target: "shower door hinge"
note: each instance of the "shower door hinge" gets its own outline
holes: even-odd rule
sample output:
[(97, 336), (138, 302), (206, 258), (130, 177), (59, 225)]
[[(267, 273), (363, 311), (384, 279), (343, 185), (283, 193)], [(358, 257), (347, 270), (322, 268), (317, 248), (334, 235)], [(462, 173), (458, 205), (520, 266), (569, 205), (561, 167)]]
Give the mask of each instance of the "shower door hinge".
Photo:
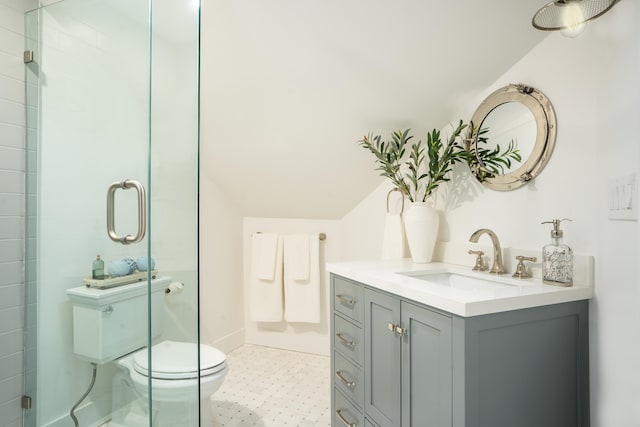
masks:
[(34, 54), (33, 50), (27, 50), (23, 52), (23, 60), (25, 64), (30, 63), (34, 61)]
[(31, 397), (29, 396), (23, 395), (22, 398), (22, 405), (21, 403), (22, 409), (31, 409), (32, 405)]

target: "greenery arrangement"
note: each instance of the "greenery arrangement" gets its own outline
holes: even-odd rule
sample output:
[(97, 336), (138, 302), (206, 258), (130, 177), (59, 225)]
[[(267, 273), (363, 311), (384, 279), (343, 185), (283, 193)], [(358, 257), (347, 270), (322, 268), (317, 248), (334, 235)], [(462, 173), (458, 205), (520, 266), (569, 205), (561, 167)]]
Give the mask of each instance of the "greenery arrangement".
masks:
[[(421, 141), (408, 145), (413, 137), (408, 129), (401, 131), (393, 131), (391, 141), (384, 141), (380, 135), (367, 135), (357, 143), (375, 155), (379, 174), (386, 177), (412, 202), (424, 202), (444, 182), (450, 181), (449, 174), (456, 163), (466, 162), (479, 179), (483, 180), (501, 173), (515, 161), (520, 162), (522, 158), (513, 139), (503, 151), (499, 145), (491, 149), (486, 147), (488, 129), (477, 130), (471, 122), (466, 138), (462, 137), (462, 132), (468, 127), (461, 119), (444, 144), (441, 138), (441, 131), (434, 129), (428, 133), (426, 145)], [(470, 141), (477, 138), (477, 149), (474, 153), (470, 148)], [(409, 145), (408, 160), (404, 159)]]

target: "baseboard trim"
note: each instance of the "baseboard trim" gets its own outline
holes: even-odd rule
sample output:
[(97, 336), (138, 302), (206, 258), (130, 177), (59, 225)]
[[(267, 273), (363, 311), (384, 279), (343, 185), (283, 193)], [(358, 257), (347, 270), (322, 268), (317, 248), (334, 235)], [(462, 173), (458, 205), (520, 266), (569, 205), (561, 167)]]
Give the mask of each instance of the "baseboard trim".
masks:
[(246, 329), (242, 328), (216, 340), (211, 341), (209, 344), (226, 353), (228, 353), (242, 346), (245, 342), (245, 330)]

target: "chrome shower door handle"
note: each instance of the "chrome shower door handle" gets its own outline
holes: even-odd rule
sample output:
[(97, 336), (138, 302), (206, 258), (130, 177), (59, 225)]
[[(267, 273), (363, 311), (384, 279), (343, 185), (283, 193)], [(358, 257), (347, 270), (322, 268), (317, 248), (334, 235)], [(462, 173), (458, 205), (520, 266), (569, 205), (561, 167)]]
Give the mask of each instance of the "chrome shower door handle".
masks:
[[(147, 216), (146, 215), (146, 192), (144, 186), (138, 181), (127, 179), (112, 183), (109, 188), (107, 194), (107, 230), (109, 237), (112, 241), (126, 245), (139, 242), (145, 237)], [(132, 236), (128, 234), (121, 236), (116, 233), (115, 228), (115, 220), (114, 216), (115, 206), (115, 192), (119, 189), (127, 190), (134, 187), (137, 191), (138, 211), (138, 230), (136, 235)]]

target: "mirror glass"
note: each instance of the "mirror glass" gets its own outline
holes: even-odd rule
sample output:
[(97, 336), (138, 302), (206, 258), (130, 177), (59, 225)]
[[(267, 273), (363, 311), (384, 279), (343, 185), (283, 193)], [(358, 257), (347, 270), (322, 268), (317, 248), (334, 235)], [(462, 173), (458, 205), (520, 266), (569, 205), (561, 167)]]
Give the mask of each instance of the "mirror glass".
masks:
[(497, 173), (479, 160), (477, 165), (472, 167), (472, 173), (483, 185), (494, 190), (507, 191), (519, 188), (538, 176), (548, 161), (555, 145), (556, 131), (556, 119), (555, 112), (548, 98), (537, 89), (521, 84), (516, 85), (512, 84), (497, 90), (486, 98), (475, 112), (471, 121), (480, 130), (474, 135), (470, 135), (471, 149), (478, 154), (479, 150), (497, 150), (503, 154), (506, 150), (517, 150), (521, 161), (513, 161), (510, 165), (506, 165)]
[[(487, 130), (484, 136), (487, 140), (485, 147), (490, 150), (498, 149), (502, 150), (511, 143), (516, 146), (522, 158), (526, 159), (532, 154), (535, 144), (537, 131), (535, 118), (532, 112), (523, 104), (516, 102), (506, 102), (495, 107), (486, 117), (479, 127)], [(506, 173), (516, 170), (521, 166), (520, 162), (514, 162), (509, 166), (505, 166), (504, 171)]]

